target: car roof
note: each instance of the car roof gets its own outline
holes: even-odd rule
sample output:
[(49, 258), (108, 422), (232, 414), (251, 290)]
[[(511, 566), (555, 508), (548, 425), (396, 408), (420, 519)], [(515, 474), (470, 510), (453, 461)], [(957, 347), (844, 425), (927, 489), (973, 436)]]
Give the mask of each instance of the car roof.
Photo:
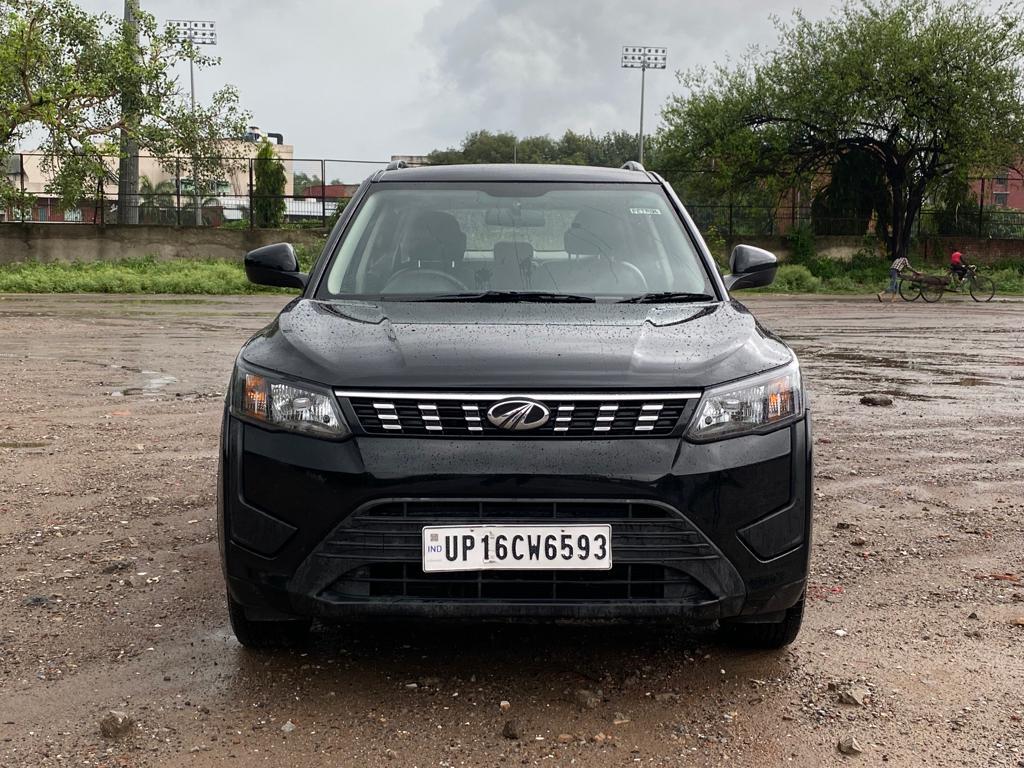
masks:
[(613, 168), (571, 165), (535, 164), (469, 164), (465, 165), (445, 165), (416, 167), (382, 171), (374, 180), (378, 182), (454, 182), (459, 181), (482, 182), (549, 182), (604, 183), (636, 183), (647, 184), (656, 183), (655, 179), (647, 172)]

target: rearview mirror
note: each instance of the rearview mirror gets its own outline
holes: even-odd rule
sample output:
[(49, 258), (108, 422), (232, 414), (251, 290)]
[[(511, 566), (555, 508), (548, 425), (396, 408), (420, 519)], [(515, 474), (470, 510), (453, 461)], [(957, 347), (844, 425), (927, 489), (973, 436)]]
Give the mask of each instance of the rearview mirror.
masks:
[(304, 289), (309, 276), (300, 272), (297, 258), (293, 246), (288, 243), (276, 243), (253, 250), (245, 255), (244, 264), (246, 275), (249, 281), (255, 284), (268, 286)]
[(539, 228), (545, 226), (545, 217), (542, 211), (531, 209), (493, 208), (487, 210), (485, 214), (485, 224), (492, 226)]
[(778, 261), (775, 255), (768, 251), (752, 246), (740, 244), (733, 249), (730, 258), (730, 274), (723, 278), (727, 289), (732, 290), (761, 287), (769, 285), (774, 281), (778, 266)]

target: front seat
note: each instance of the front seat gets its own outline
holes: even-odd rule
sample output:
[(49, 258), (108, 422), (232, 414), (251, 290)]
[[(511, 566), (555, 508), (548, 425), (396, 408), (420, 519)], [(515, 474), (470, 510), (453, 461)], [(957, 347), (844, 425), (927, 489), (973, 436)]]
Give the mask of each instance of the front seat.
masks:
[(579, 211), (564, 236), (564, 248), (569, 257), (568, 264), (563, 267), (566, 276), (555, 276), (559, 283), (573, 286), (572, 290), (583, 290), (614, 293), (631, 293), (647, 291), (647, 283), (642, 272), (628, 260), (629, 256), (625, 222), (614, 214), (587, 206)]
[(528, 241), (499, 241), (493, 247), (494, 260), (493, 273), (490, 280), (490, 288), (496, 290), (532, 290), (549, 291), (557, 288), (545, 269), (534, 260), (534, 248)]
[(463, 261), (467, 244), (467, 238), (453, 214), (440, 211), (420, 211), (408, 224), (401, 246), (401, 252), (407, 266), (422, 269), (437, 269), (454, 272)]

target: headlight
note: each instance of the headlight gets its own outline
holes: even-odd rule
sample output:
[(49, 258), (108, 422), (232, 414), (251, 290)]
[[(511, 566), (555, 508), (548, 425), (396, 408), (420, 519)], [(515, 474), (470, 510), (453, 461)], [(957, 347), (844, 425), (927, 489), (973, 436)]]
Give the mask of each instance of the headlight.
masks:
[(795, 360), (783, 368), (709, 390), (705, 393), (699, 406), (697, 415), (688, 429), (687, 436), (694, 441), (708, 441), (745, 434), (765, 432), (803, 416), (804, 409), (799, 368)]
[(351, 434), (348, 426), (339, 410), (332, 394), (311, 389), (306, 386), (282, 381), (235, 366), (230, 409), (235, 416), (276, 428), (325, 437), (340, 438)]

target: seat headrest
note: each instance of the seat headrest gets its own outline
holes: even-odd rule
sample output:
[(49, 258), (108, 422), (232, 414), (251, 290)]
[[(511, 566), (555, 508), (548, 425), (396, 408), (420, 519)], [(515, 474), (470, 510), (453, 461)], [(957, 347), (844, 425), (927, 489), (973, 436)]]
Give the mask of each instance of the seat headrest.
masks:
[(583, 208), (577, 214), (564, 236), (564, 245), (567, 253), (580, 256), (603, 256), (615, 258), (621, 257), (625, 252), (625, 239), (623, 235), (621, 223), (613, 214), (593, 208)]
[(467, 238), (455, 217), (449, 213), (438, 211), (423, 211), (416, 214), (408, 226), (403, 238), (402, 251), (404, 257), (410, 261), (454, 264), (464, 260)]
[(493, 250), (495, 263), (501, 264), (506, 262), (515, 263), (520, 263), (531, 261), (534, 255), (534, 251), (533, 247), (530, 243), (523, 241), (501, 241), (495, 243)]

